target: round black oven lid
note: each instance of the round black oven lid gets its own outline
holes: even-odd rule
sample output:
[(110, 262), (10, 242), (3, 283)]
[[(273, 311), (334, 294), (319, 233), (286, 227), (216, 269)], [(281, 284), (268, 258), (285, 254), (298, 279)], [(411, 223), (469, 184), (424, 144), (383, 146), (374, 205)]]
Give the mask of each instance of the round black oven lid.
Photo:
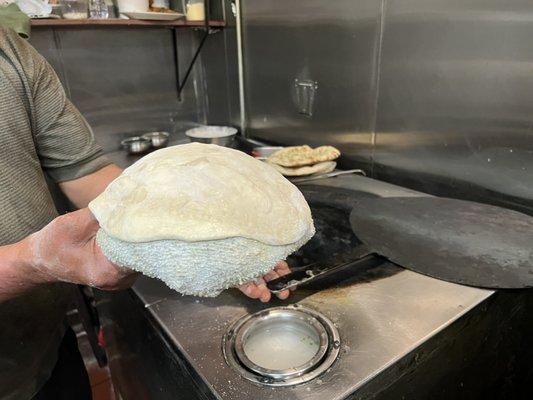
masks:
[(358, 201), (365, 199), (375, 199), (380, 197), (371, 193), (360, 191), (342, 188), (326, 186), (306, 184), (298, 187), (310, 205), (323, 205), (350, 212), (356, 205)]
[(408, 269), (443, 280), (472, 286), (490, 288), (524, 288), (533, 286), (533, 217), (514, 211), (494, 206), (467, 201), (436, 197), (394, 197), (390, 198), (359, 199), (351, 213), (350, 220), (352, 228), (358, 238), (373, 251)]

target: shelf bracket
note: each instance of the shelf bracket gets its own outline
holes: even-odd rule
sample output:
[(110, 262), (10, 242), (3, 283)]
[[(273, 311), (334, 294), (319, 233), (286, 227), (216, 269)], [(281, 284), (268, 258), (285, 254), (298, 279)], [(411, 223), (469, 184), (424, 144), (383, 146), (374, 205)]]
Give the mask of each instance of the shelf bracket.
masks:
[(210, 0), (204, 0), (205, 19), (203, 28), (204, 33), (196, 50), (189, 64), (184, 76), (182, 80), (180, 80), (179, 65), (178, 52), (177, 33), (175, 29), (172, 30), (172, 38), (174, 53), (174, 60), (175, 66), (177, 87), (178, 101), (182, 101), (182, 93), (185, 86), (195, 64), (205, 43), (208, 36), (212, 33), (216, 32), (216, 30), (210, 30), (209, 22), (210, 22)]

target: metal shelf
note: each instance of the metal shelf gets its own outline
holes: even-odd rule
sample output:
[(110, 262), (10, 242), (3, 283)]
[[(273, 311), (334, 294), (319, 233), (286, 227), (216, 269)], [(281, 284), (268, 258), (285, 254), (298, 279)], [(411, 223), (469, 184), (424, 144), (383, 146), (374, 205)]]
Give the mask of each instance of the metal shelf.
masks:
[[(101, 28), (140, 27), (155, 28), (159, 27), (164, 28), (206, 28), (206, 23), (203, 21), (188, 21), (182, 18), (174, 21), (151, 21), (145, 20), (123, 19), (113, 18), (115, 19), (81, 19), (77, 20), (71, 19), (33, 19), (31, 22), (32, 27), (60, 27), (83, 28), (88, 28), (92, 27)], [(214, 28), (222, 28), (226, 25), (225, 21), (215, 20), (210, 20), (207, 26)]]
[[(71, 28), (119, 28), (124, 27), (167, 28), (171, 30), (174, 53), (174, 59), (176, 74), (178, 100), (181, 100), (181, 94), (204, 45), (209, 35), (226, 26), (226, 22), (222, 20), (211, 20), (210, 4), (210, 0), (204, 0), (205, 17), (205, 21), (188, 21), (184, 18), (172, 21), (162, 21), (127, 19), (112, 18), (108, 19), (33, 19), (31, 22), (32, 27)], [(178, 57), (177, 35), (175, 31), (179, 28), (195, 28), (203, 30), (203, 35), (189, 64), (182, 80), (180, 76)], [(54, 35), (56, 33), (54, 28)]]

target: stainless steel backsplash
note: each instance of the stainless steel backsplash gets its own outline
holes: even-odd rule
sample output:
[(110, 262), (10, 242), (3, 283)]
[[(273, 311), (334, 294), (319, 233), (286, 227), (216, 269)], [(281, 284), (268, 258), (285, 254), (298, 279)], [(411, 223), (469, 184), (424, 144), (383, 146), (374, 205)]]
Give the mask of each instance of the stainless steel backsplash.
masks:
[[(375, 177), (431, 193), (495, 203), (533, 213), (533, 45), (533, 3), (525, 0), (458, 1), (442, 0), (338, 0), (334, 1), (318, 0), (300, 1), (242, 0), (242, 9), (246, 126), (248, 136), (279, 143), (335, 144), (343, 150), (343, 166), (363, 166)], [(316, 84), (312, 94), (295, 86), (295, 78)], [(312, 102), (312, 115), (302, 113), (302, 103)]]
[[(244, 0), (242, 4), (242, 17), (244, 52), (246, 128), (250, 136), (282, 143), (332, 143), (339, 144), (359, 161), (366, 161), (370, 158), (371, 150), (376, 90), (376, 50), (379, 38), (380, 1), (370, 0), (335, 0), (283, 1)], [(302, 83), (315, 86), (309, 90), (299, 87)]]
[[(121, 138), (135, 134), (155, 130), (165, 130), (170, 132), (174, 141), (186, 138), (182, 135), (186, 129), (196, 124), (210, 123), (227, 124), (231, 122), (231, 113), (238, 109), (238, 97), (237, 77), (230, 79), (232, 73), (236, 74), (236, 63), (230, 64), (231, 51), (236, 51), (233, 41), (227, 39), (227, 34), (234, 38), (234, 26), (212, 34), (207, 40), (179, 101), (178, 97), (172, 35), (174, 31), (164, 28), (91, 28), (83, 29), (33, 28), (31, 43), (51, 64), (62, 82), (69, 97), (90, 123), (98, 140), (107, 152), (118, 151)], [(185, 28), (176, 29), (179, 73), (182, 78), (203, 34), (202, 31)]]
[[(364, 167), (371, 176), (434, 194), (488, 202), (533, 213), (533, 45), (533, 3), (527, 0), (356, 0), (283, 0), (241, 0), (243, 46), (245, 130), (248, 136), (279, 144), (334, 144), (343, 151), (342, 167)], [(116, 150), (121, 137), (146, 130), (166, 129), (181, 137), (185, 128), (195, 123), (240, 124), (240, 116), (235, 22), (229, 0), (216, 10), (227, 18), (228, 28), (209, 37), (180, 102), (177, 97), (171, 31), (166, 29), (34, 29), (31, 42), (52, 63), (71, 98), (92, 125), (97, 136), (107, 151)], [(184, 71), (202, 33), (191, 29), (178, 29), (179, 72)]]

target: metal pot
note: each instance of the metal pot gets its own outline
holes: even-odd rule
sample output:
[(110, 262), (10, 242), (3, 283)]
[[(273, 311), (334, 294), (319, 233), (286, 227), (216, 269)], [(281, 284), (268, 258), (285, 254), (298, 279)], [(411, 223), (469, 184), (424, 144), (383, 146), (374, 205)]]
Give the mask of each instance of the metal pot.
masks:
[(122, 146), (128, 153), (133, 155), (138, 154), (142, 154), (146, 152), (151, 148), (152, 144), (151, 140), (141, 137), (131, 137), (121, 141)]
[(147, 139), (151, 141), (151, 146), (155, 149), (163, 148), (167, 146), (169, 139), (169, 133), (161, 131), (159, 132), (150, 132), (142, 135), (142, 138)]
[(191, 142), (196, 142), (203, 143), (214, 144), (222, 146), (229, 147), (233, 144), (238, 131), (237, 129), (232, 127), (214, 126), (204, 126), (190, 129), (185, 132)]

